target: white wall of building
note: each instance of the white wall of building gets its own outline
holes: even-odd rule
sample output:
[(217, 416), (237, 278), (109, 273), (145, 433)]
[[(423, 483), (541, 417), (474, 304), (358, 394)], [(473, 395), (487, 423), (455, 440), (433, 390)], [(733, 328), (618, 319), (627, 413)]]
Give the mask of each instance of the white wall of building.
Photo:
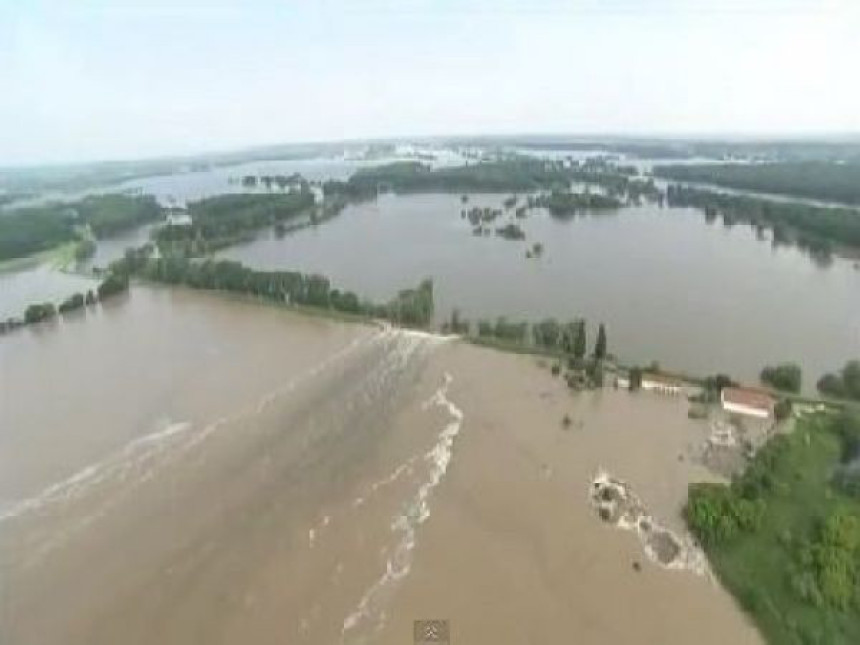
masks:
[(648, 391), (656, 391), (662, 393), (675, 395), (682, 393), (683, 389), (681, 385), (668, 384), (664, 382), (648, 380), (649, 379), (643, 379), (641, 383), (641, 389)]
[(740, 414), (765, 419), (770, 418), (770, 411), (741, 404), (728, 402), (724, 400), (722, 402), (722, 406), (725, 411), (732, 413)]

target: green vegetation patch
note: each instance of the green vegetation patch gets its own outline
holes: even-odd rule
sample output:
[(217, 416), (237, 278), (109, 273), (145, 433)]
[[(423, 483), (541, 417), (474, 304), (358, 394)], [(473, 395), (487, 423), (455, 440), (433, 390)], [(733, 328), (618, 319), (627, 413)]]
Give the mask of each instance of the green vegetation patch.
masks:
[(427, 165), (416, 162), (398, 162), (361, 170), (355, 173), (347, 183), (356, 189), (375, 190), (381, 185), (398, 192), (435, 191), (455, 191), (502, 192), (511, 190), (524, 191), (535, 190), (557, 184), (564, 184), (569, 181), (567, 174), (561, 166), (549, 165), (537, 160), (523, 158), (515, 160), (483, 163), (447, 168), (432, 169)]
[(558, 216), (569, 215), (582, 210), (609, 209), (619, 209), (625, 204), (617, 197), (592, 193), (576, 193), (564, 191), (554, 191), (549, 194), (535, 199), (535, 205), (549, 210), (551, 214)]
[(745, 164), (712, 164), (657, 166), (653, 171), (657, 175), (680, 181), (707, 183), (738, 189), (774, 193), (854, 204), (860, 204), (860, 162), (793, 161), (787, 162)]
[(158, 230), (155, 239), (162, 253), (175, 256), (192, 257), (200, 256), (242, 240), (255, 231), (263, 227), (278, 224), (308, 212), (315, 204), (313, 193), (309, 189), (282, 194), (227, 194), (201, 200), (188, 205), (192, 221), (191, 225), (166, 226)]
[(162, 209), (154, 198), (150, 196), (132, 196), (116, 194), (90, 196), (67, 207), (77, 214), (78, 221), (88, 225), (96, 237), (108, 236), (128, 229), (159, 220), (162, 215)]
[[(342, 193), (352, 197), (371, 196), (384, 189), (399, 192), (528, 192), (551, 189), (567, 190), (573, 181), (601, 185), (611, 194), (620, 195), (641, 196), (657, 192), (652, 180), (635, 177), (636, 168), (615, 165), (605, 160), (595, 159), (578, 162), (551, 161), (524, 156), (514, 156), (509, 158), (458, 166), (435, 168), (419, 162), (398, 162), (362, 169), (356, 172), (345, 182), (334, 181), (326, 182), (323, 189), (328, 193)], [(516, 203), (516, 196), (505, 201), (505, 208), (512, 208)]]
[(690, 527), (704, 545), (716, 574), (755, 621), (769, 642), (782, 645), (817, 643), (835, 645), (860, 643), (860, 499), (841, 483), (840, 473), (849, 472), (857, 465), (860, 423), (856, 417), (823, 413), (798, 420), (794, 433), (775, 436), (755, 457), (746, 472), (729, 485), (697, 484), (691, 486), (685, 514)]
[[(184, 257), (152, 257), (153, 248), (149, 245), (138, 249), (129, 249), (124, 258), (111, 264), (109, 279), (113, 281), (107, 288), (111, 290), (116, 286), (127, 287), (129, 276), (137, 276), (148, 280), (170, 284), (182, 284), (196, 289), (217, 290), (252, 296), (274, 302), (297, 306), (304, 306), (346, 314), (388, 319), (398, 324), (415, 327), (427, 327), (432, 321), (434, 309), (433, 285), (431, 280), (423, 280), (417, 288), (401, 290), (389, 303), (379, 304), (361, 300), (354, 292), (333, 288), (328, 277), (315, 274), (305, 274), (295, 271), (256, 271), (234, 261), (194, 260)], [(98, 295), (103, 295), (101, 286)]]
[(838, 398), (843, 398), (856, 401), (860, 401), (860, 360), (852, 360), (847, 362), (840, 372), (826, 374), (819, 379), (817, 386), (818, 390), (823, 394)]
[(58, 245), (75, 239), (74, 218), (69, 214), (61, 214), (55, 207), (24, 208), (0, 215), (0, 260), (7, 260), (22, 257), (50, 249)]
[(671, 184), (667, 190), (667, 200), (670, 206), (699, 208), (704, 210), (709, 221), (721, 214), (726, 225), (730, 225), (736, 222), (747, 222), (757, 227), (773, 229), (774, 243), (791, 241), (790, 233), (794, 231), (794, 242), (812, 252), (824, 254), (830, 253), (832, 243), (850, 246), (860, 246), (860, 211), (850, 208), (816, 206), (795, 202), (781, 202), (744, 195), (735, 195)]
[(157, 220), (161, 217), (162, 211), (154, 198), (122, 195), (94, 195), (72, 203), (65, 204), (55, 203), (42, 206), (16, 209), (0, 214), (0, 260), (26, 257), (78, 239), (89, 239), (85, 231), (88, 227), (97, 238)]
[(767, 366), (761, 371), (760, 378), (762, 382), (777, 389), (789, 392), (797, 393), (800, 391), (802, 383), (802, 371), (799, 365), (792, 363), (786, 363), (774, 366)]

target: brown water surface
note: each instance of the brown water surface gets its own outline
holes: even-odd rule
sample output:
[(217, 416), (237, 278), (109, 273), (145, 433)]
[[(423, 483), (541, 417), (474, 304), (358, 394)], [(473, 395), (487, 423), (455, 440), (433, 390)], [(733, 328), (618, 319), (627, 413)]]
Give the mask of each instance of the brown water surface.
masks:
[[(501, 354), (426, 334), (301, 317), (286, 311), (194, 292), (136, 287), (128, 297), (51, 327), (34, 327), (0, 340), (0, 500), (0, 642), (11, 645), (411, 642), (413, 619), (448, 618), (456, 642), (758, 643), (758, 637), (724, 591), (700, 571), (667, 569), (650, 560), (636, 534), (601, 523), (589, 502), (590, 481), (601, 468), (630, 483), (655, 519), (684, 538), (678, 513), (688, 481), (709, 475), (685, 458), (704, 438), (705, 428), (687, 420), (683, 401), (609, 391), (574, 397), (531, 358)], [(565, 413), (574, 420), (566, 431), (559, 422)]]

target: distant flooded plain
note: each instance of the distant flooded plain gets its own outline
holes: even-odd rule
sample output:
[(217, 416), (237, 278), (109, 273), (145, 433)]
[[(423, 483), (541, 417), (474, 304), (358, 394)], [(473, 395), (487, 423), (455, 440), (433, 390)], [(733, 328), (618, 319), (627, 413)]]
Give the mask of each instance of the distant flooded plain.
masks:
[[(775, 247), (748, 226), (706, 223), (701, 211), (647, 206), (591, 213), (563, 219), (532, 209), (528, 218), (514, 220), (526, 231), (526, 242), (507, 241), (496, 236), (475, 236), (460, 210), (478, 206), (500, 207), (505, 195), (472, 195), (465, 205), (457, 194), (383, 195), (378, 200), (350, 206), (335, 220), (279, 238), (268, 232), (252, 242), (227, 249), (219, 255), (261, 269), (287, 268), (323, 273), (337, 285), (380, 301), (430, 275), (434, 279), (437, 323), (449, 317), (454, 307), (471, 320), (501, 316), (534, 321), (551, 316), (562, 319), (585, 317), (593, 335), (598, 321), (608, 324), (610, 350), (629, 363), (659, 362), (663, 367), (701, 375), (722, 371), (753, 382), (764, 364), (795, 360), (805, 368), (805, 389), (811, 392), (818, 377), (860, 354), (860, 270), (853, 262), (837, 258), (825, 267), (794, 247)], [(541, 257), (526, 259), (526, 250), (537, 241), (544, 247)], [(507, 222), (510, 214), (493, 224)]]
[[(792, 246), (775, 247), (746, 225), (725, 226), (718, 220), (710, 224), (695, 209), (671, 209), (650, 205), (557, 218), (540, 209), (530, 210), (527, 219), (514, 219), (510, 210), (491, 226), (513, 220), (526, 231), (526, 242), (507, 241), (494, 235), (475, 237), (461, 211), (475, 206), (500, 208), (506, 195), (474, 195), (463, 205), (458, 194), (381, 195), (377, 200), (351, 205), (336, 219), (280, 237), (264, 230), (254, 241), (224, 250), (218, 256), (262, 269), (290, 269), (318, 272), (362, 296), (382, 301), (426, 277), (434, 278), (437, 324), (448, 318), (455, 307), (470, 320), (501, 317), (534, 321), (551, 316), (563, 319), (583, 317), (589, 322), (592, 338), (599, 321), (608, 325), (610, 350), (627, 363), (659, 362), (665, 368), (701, 375), (721, 371), (752, 382), (765, 364), (795, 360), (805, 368), (804, 390), (812, 394), (817, 377), (860, 353), (860, 266), (856, 261), (837, 258), (823, 265)], [(152, 194), (165, 204), (181, 203), (241, 189), (241, 176), (298, 172), (313, 180), (348, 177), (356, 168), (392, 160), (359, 161), (334, 158), (261, 162), (130, 181), (115, 189)], [(30, 302), (57, 301), (95, 284), (90, 280), (40, 267), (0, 274), (0, 317), (19, 316)], [(76, 268), (85, 271), (119, 258), (126, 247), (146, 243), (152, 227), (145, 226), (99, 242), (95, 256)], [(541, 257), (526, 259), (526, 251), (536, 242), (544, 247)], [(462, 162), (456, 155), (442, 155), (436, 165)]]

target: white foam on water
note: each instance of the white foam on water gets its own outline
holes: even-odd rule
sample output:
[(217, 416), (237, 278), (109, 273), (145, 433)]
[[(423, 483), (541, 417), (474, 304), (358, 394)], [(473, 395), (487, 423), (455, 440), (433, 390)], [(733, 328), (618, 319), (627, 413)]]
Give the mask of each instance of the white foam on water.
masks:
[(382, 328), (372, 334), (358, 336), (341, 349), (325, 358), (308, 371), (291, 379), (287, 383), (262, 397), (257, 404), (256, 411), (261, 413), (272, 403), (280, 397), (292, 392), (301, 384), (317, 376), (334, 363), (344, 358), (365, 344), (385, 339), (391, 335), (391, 330)]
[[(434, 446), (423, 455), (430, 468), (429, 476), (406, 506), (405, 512), (392, 520), (391, 530), (400, 537), (386, 561), (385, 573), (367, 589), (356, 607), (344, 620), (342, 631), (342, 642), (346, 641), (351, 632), (369, 620), (374, 620), (374, 634), (384, 626), (385, 617), (384, 602), (394, 585), (409, 573), (412, 562), (412, 552), (415, 546), (417, 529), (430, 517), (429, 500), (433, 491), (444, 478), (453, 454), (453, 444), (461, 429), (464, 416), (461, 410), (446, 397), (453, 378), (446, 373), (443, 383), (423, 405), (423, 409), (435, 406), (444, 408), (451, 418), (440, 433)], [(445, 337), (433, 336), (444, 341)]]
[(715, 422), (711, 424), (711, 431), (706, 442), (711, 446), (732, 448), (739, 445), (738, 433), (731, 425), (723, 422)]
[(35, 495), (10, 504), (4, 511), (0, 512), (0, 523), (23, 514), (39, 510), (45, 506), (78, 498), (94, 486), (111, 477), (125, 477), (130, 469), (141, 464), (163, 450), (172, 440), (188, 431), (191, 425), (188, 421), (169, 423), (162, 429), (132, 440), (121, 449), (98, 462), (86, 466), (65, 479), (50, 485)]
[[(663, 525), (648, 513), (644, 505), (626, 482), (612, 477), (605, 471), (601, 469), (593, 480), (589, 491), (591, 503), (599, 510), (607, 512), (610, 518), (615, 516), (614, 525), (623, 530), (636, 532), (644, 551), (651, 561), (666, 569), (690, 571), (698, 575), (712, 577), (705, 554), (689, 534), (680, 536)], [(672, 541), (678, 551), (668, 563), (662, 560), (653, 545), (653, 541), (659, 533)], [(605, 490), (611, 493), (610, 499), (604, 499), (601, 495)]]
[(399, 466), (387, 476), (379, 480), (374, 482), (368, 487), (368, 491), (363, 495), (358, 496), (353, 502), (353, 508), (358, 507), (362, 505), (374, 494), (380, 489), (388, 486), (394, 483), (403, 475), (412, 473), (414, 464), (417, 458), (413, 456)]

